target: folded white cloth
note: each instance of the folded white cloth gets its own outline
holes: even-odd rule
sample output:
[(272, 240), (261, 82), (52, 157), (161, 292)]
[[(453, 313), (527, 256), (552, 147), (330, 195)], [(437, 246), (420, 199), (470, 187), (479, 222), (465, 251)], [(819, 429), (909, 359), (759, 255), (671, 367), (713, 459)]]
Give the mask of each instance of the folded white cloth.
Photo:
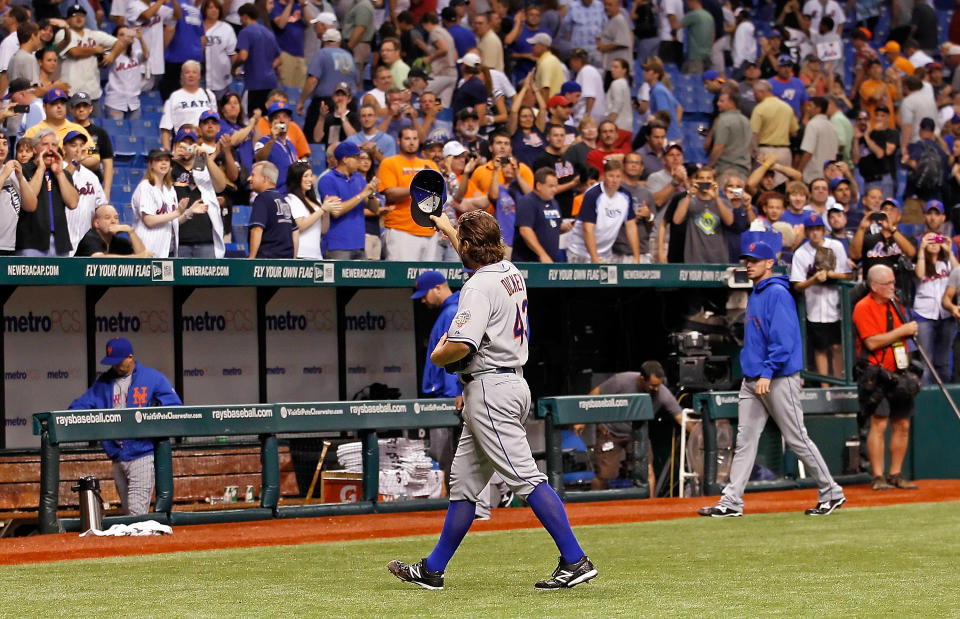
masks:
[(80, 538), (88, 535), (101, 536), (139, 536), (162, 535), (171, 535), (173, 532), (171, 527), (152, 520), (137, 522), (128, 525), (120, 524), (116, 524), (104, 531), (90, 529), (80, 534)]

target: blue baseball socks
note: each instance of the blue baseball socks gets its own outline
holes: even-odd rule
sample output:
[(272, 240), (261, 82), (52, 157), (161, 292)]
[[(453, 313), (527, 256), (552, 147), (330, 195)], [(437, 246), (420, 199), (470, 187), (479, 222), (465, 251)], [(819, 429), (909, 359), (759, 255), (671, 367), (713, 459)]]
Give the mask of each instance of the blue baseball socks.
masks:
[[(548, 483), (542, 481), (526, 499), (536, 516), (555, 542), (565, 563), (574, 563), (580, 560), (585, 554), (581, 548), (570, 526), (564, 506), (558, 495)], [(474, 520), (476, 505), (468, 501), (450, 501), (441, 535), (434, 549), (426, 559), (425, 566), (428, 571), (443, 571), (459, 546)]]
[(563, 503), (552, 487), (546, 482), (541, 482), (527, 498), (527, 501), (534, 513), (554, 540), (565, 563), (575, 563), (585, 556), (570, 526)]
[(450, 501), (443, 528), (439, 539), (434, 549), (427, 558), (425, 564), (426, 569), (430, 571), (444, 571), (448, 563), (454, 554), (474, 521), (476, 505), (470, 501)]

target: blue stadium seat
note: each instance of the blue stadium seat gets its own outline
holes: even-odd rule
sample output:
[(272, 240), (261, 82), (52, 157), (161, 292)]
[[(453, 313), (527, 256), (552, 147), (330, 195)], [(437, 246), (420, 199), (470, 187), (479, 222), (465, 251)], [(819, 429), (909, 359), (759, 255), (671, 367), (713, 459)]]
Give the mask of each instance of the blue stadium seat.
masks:
[(116, 200), (114, 205), (118, 212), (120, 223), (129, 225), (133, 225), (135, 221), (134, 213), (132, 207), (127, 204), (121, 204)]
[(114, 149), (116, 159), (129, 161), (135, 158), (143, 152), (143, 138), (136, 135), (129, 135), (116, 138)]

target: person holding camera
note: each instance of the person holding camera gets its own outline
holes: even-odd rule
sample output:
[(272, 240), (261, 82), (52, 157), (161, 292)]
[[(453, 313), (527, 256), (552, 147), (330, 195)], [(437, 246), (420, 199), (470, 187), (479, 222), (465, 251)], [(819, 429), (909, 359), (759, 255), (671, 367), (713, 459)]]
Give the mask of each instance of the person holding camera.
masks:
[[(858, 334), (857, 347), (859, 360), (856, 367), (858, 374), (858, 395), (863, 421), (869, 419), (867, 446), (873, 477), (872, 488), (878, 490), (918, 488), (903, 477), (902, 466), (908, 444), (910, 422), (914, 409), (914, 399), (920, 388), (919, 378), (910, 369), (908, 338), (918, 335), (918, 325), (916, 321), (905, 322), (903, 309), (895, 293), (896, 280), (893, 269), (884, 264), (876, 264), (868, 270), (867, 279), (870, 292), (856, 304), (853, 313), (853, 322)], [(884, 476), (884, 446), (886, 429), (891, 420), (892, 426), (889, 476)]]
[[(891, 268), (896, 276), (897, 288), (900, 292), (902, 298), (905, 293), (909, 293), (912, 273), (901, 265), (901, 256), (912, 259), (916, 256), (916, 246), (897, 228), (901, 218), (901, 205), (896, 199), (888, 197), (882, 202), (879, 212), (873, 212), (868, 216), (863, 218), (850, 244), (850, 258), (856, 261), (862, 261), (863, 273), (868, 273), (874, 265), (881, 264)], [(875, 229), (872, 224), (878, 224)]]
[[(928, 354), (938, 375), (945, 380), (950, 380), (950, 363), (953, 343), (957, 327), (956, 322), (949, 311), (940, 304), (946, 291), (951, 271), (957, 267), (958, 261), (952, 250), (953, 243), (950, 238), (937, 232), (928, 231), (920, 238), (919, 253), (915, 269), (915, 294), (913, 306), (914, 317), (918, 324), (918, 343)], [(922, 384), (934, 384), (934, 379), (929, 367), (923, 373)], [(931, 201), (929, 210), (943, 206), (937, 201)]]
[[(225, 250), (222, 215), (217, 195), (227, 187), (227, 177), (215, 161), (220, 149), (219, 143), (216, 147), (200, 143), (196, 130), (191, 126), (182, 126), (176, 136), (171, 166), (172, 182), (178, 201), (187, 198), (190, 204), (201, 203), (197, 209), (198, 214), (207, 216), (189, 217), (179, 224), (178, 257), (197, 258), (223, 258)], [(205, 121), (214, 114), (209, 111), (200, 116)]]
[(730, 260), (722, 226), (730, 226), (733, 222), (733, 214), (728, 205), (719, 196), (719, 190), (713, 169), (706, 167), (701, 167), (693, 178), (694, 192), (681, 199), (672, 217), (673, 224), (680, 225), (687, 221), (684, 249), (684, 263), (697, 263), (725, 264)]
[[(292, 119), (292, 110), (285, 102), (277, 101), (270, 105), (268, 109), (268, 118), (270, 125), (270, 134), (262, 136), (254, 148), (256, 162), (268, 161), (274, 164), (278, 171), (278, 178), (286, 179), (288, 167), (299, 159), (296, 146), (288, 136), (288, 128)], [(286, 194), (285, 184), (277, 187), (277, 191)]]

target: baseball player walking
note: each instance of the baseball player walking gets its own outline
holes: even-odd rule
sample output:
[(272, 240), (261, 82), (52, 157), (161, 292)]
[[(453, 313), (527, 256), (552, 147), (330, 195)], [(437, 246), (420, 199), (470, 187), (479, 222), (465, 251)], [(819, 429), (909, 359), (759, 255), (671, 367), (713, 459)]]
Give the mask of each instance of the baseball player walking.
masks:
[(786, 443), (797, 455), (817, 482), (818, 490), (818, 505), (805, 511), (806, 515), (817, 516), (829, 515), (846, 502), (842, 488), (834, 481), (817, 447), (807, 435), (800, 405), (801, 371), (803, 363), (799, 321), (787, 276), (773, 276), (776, 255), (774, 250), (767, 242), (745, 240), (741, 257), (746, 259), (747, 274), (754, 286), (748, 301), (745, 325), (744, 343), (740, 358), (744, 377), (739, 395), (738, 434), (729, 480), (718, 505), (700, 508), (699, 515), (713, 517), (737, 517), (743, 514), (743, 494), (755, 461), (759, 439), (768, 418), (772, 417), (779, 428)]
[(568, 589), (596, 577), (598, 572), (582, 550), (570, 526), (563, 504), (536, 465), (522, 425), (530, 409), (531, 395), (521, 370), (528, 358), (527, 299), (524, 278), (513, 264), (503, 259), (501, 232), (494, 217), (482, 211), (472, 211), (461, 216), (458, 235), (447, 217), (430, 216), (437, 228), (448, 237), (467, 268), (474, 272), (461, 291), (458, 308), (448, 332), (439, 341), (430, 358), (435, 365), (449, 367), (454, 363), (464, 386), (464, 426), (452, 465), (449, 507), (440, 538), (430, 555), (413, 565), (394, 560), (386, 566), (398, 579), (429, 589), (443, 589), (445, 568), (474, 520), (477, 498), (495, 471), (500, 474), (514, 492), (525, 499), (557, 545), (561, 555), (553, 576), (535, 583), (536, 590)]

